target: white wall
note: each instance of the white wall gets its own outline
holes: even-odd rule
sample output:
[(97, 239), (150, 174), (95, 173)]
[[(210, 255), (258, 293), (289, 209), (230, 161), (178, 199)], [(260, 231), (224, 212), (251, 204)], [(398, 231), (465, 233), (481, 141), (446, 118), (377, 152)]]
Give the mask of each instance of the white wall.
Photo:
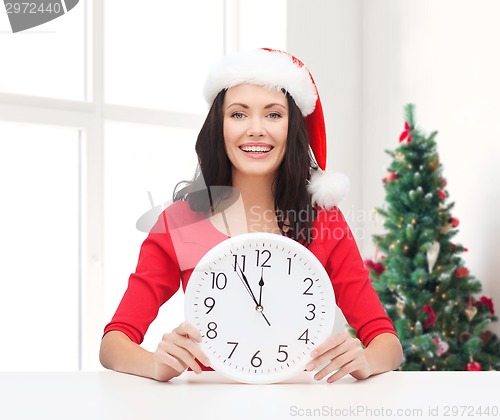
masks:
[[(382, 150), (396, 147), (403, 124), (403, 105), (409, 102), (415, 103), (417, 124), (427, 132), (438, 130), (437, 144), (451, 201), (456, 203), (452, 214), (460, 219), (459, 234), (454, 238), (470, 250), (463, 256), (470, 270), (483, 284), (483, 293), (491, 297), (500, 309), (500, 222), (498, 216), (500, 212), (500, 165), (500, 139), (497, 125), (500, 112), (500, 55), (499, 51), (500, 27), (497, 22), (500, 15), (500, 2), (493, 0), (370, 0), (363, 3), (363, 99), (362, 118), (363, 124), (361, 166), (364, 189), (363, 203), (365, 210), (381, 204), (385, 195), (380, 180), (385, 174), (389, 158)], [(367, 241), (362, 246), (368, 256), (372, 255), (373, 245)], [(500, 324), (495, 323), (493, 329), (499, 334)], [(375, 228), (372, 223), (366, 225), (369, 232)]]
[[(483, 293), (491, 298), (500, 309), (500, 222), (497, 216), (500, 212), (500, 166), (497, 162), (500, 157), (498, 118), (500, 114), (500, 55), (499, 51), (500, 27), (497, 23), (500, 12), (500, 2), (493, 0), (314, 0), (306, 3), (299, 0), (288, 0), (288, 49), (304, 61), (316, 79), (325, 109), (330, 151), (329, 166), (347, 173), (351, 179), (351, 193), (341, 207), (355, 230), (364, 257), (373, 257), (374, 251), (371, 235), (381, 229), (370, 217), (372, 210), (383, 203), (385, 196), (381, 180), (385, 175), (390, 160), (383, 150), (396, 148), (403, 125), (403, 106), (409, 102), (415, 103), (417, 123), (424, 131), (438, 130), (438, 149), (451, 201), (455, 202), (454, 216), (460, 219), (459, 233), (454, 239), (468, 248), (469, 252), (463, 255), (469, 269), (483, 283)], [(491, 329), (500, 334), (498, 321)]]

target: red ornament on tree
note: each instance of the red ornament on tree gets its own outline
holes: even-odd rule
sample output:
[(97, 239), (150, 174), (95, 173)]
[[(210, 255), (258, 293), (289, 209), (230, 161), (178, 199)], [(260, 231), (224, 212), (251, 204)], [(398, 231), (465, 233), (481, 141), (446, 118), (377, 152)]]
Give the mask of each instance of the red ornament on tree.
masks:
[(397, 173), (393, 172), (389, 172), (388, 174), (383, 180), (384, 183), (388, 183), (394, 180), (398, 179), (398, 177)]
[(426, 329), (427, 328), (431, 326), (435, 326), (436, 320), (436, 316), (431, 306), (427, 305), (426, 305), (422, 307), (423, 312), (427, 312), (428, 316), (426, 320), (424, 321), (423, 325)]
[(442, 190), (438, 190), (438, 195), (441, 200), (445, 200), (446, 198), (446, 193)]
[(482, 297), (472, 305), (476, 306), (482, 304), (487, 305), (489, 309), (490, 314), (493, 315), (495, 314), (493, 303), (492, 299), (484, 296), (482, 296)]
[(439, 338), (435, 338), (431, 340), (436, 344), (437, 348), (436, 350), (436, 354), (440, 357), (444, 354), (449, 350), (449, 345), (446, 341), (442, 340)]
[(471, 360), (466, 366), (466, 370), (469, 371), (480, 371), (482, 370), (481, 365), (477, 362), (473, 360)]
[[(468, 252), (468, 248), (461, 246), (460, 251), (463, 252)], [(450, 242), (450, 246), (454, 249), (458, 248), (456, 247), (458, 246), (454, 243)]]
[(451, 217), (449, 220), (449, 221), (454, 228), (458, 227), (459, 223), (459, 219), (454, 217)]
[(371, 260), (368, 259), (364, 261), (365, 268), (366, 267), (372, 270), (379, 275), (383, 273), (385, 269), (385, 268), (381, 262), (375, 262), (372, 260)]
[(409, 125), (406, 121), (405, 123), (405, 128), (403, 132), (401, 134), (399, 138), (399, 141), (400, 143), (406, 139), (407, 143), (409, 143), (412, 141), (411, 132)]
[(469, 270), (465, 267), (458, 267), (455, 271), (455, 277), (458, 278), (462, 278), (466, 277), (469, 273)]

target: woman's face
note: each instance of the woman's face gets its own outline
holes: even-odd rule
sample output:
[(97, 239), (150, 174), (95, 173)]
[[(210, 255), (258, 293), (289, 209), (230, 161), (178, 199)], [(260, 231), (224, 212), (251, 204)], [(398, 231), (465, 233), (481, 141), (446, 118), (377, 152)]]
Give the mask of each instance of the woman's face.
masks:
[(233, 178), (238, 175), (259, 176), (267, 176), (275, 174), (284, 156), (288, 131), (288, 104), (286, 96), (280, 91), (250, 84), (241, 84), (228, 89), (225, 95), (223, 107), (223, 130), (226, 152), (233, 167)]

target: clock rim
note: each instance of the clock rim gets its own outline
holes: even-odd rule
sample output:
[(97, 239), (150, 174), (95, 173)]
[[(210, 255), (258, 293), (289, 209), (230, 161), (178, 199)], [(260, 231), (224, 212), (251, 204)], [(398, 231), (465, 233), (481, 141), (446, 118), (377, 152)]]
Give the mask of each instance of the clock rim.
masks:
[[(189, 312), (193, 305), (190, 305), (194, 293), (190, 290), (197, 286), (189, 286), (194, 284), (191, 280), (197, 271), (205, 270), (206, 264), (213, 262), (215, 258), (219, 258), (221, 250), (230, 248), (232, 242), (238, 243), (257, 239), (268, 240), (285, 244), (300, 253), (308, 255), (309, 262), (315, 266), (314, 268), (324, 273), (325, 283), (329, 285), (329, 289), (332, 299), (328, 305), (331, 306), (331, 313), (330, 328), (326, 329), (323, 337), (320, 336), (320, 342), (324, 341), (332, 333), (336, 318), (336, 303), (334, 290), (329, 276), (324, 267), (319, 260), (308, 248), (292, 239), (284, 236), (267, 232), (251, 232), (229, 237), (216, 245), (212, 248), (201, 258), (192, 272), (184, 293), (184, 312), (185, 320), (189, 322), (193, 322), (194, 315)], [(310, 362), (311, 358), (305, 358), (303, 362), (298, 363), (281, 372), (270, 374), (261, 373), (257, 376), (251, 376), (239, 375), (237, 371), (228, 367), (222, 363), (213, 360), (210, 366), (217, 365), (212, 368), (227, 377), (236, 381), (251, 384), (268, 384), (280, 382), (291, 378), (304, 370), (306, 365)], [(202, 341), (199, 345), (202, 350), (205, 351), (205, 345)], [(326, 333), (327, 329), (331, 332)]]

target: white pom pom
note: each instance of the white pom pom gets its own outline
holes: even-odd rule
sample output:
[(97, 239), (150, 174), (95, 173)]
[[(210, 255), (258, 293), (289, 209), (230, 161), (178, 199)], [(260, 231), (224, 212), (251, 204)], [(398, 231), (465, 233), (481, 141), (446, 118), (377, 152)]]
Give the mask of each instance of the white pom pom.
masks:
[(313, 171), (311, 175), (310, 181), (308, 186), (308, 190), (312, 197), (312, 204), (324, 208), (328, 210), (340, 204), (340, 203), (348, 192), (350, 184), (349, 179), (342, 173), (327, 171), (322, 171), (318, 169)]

